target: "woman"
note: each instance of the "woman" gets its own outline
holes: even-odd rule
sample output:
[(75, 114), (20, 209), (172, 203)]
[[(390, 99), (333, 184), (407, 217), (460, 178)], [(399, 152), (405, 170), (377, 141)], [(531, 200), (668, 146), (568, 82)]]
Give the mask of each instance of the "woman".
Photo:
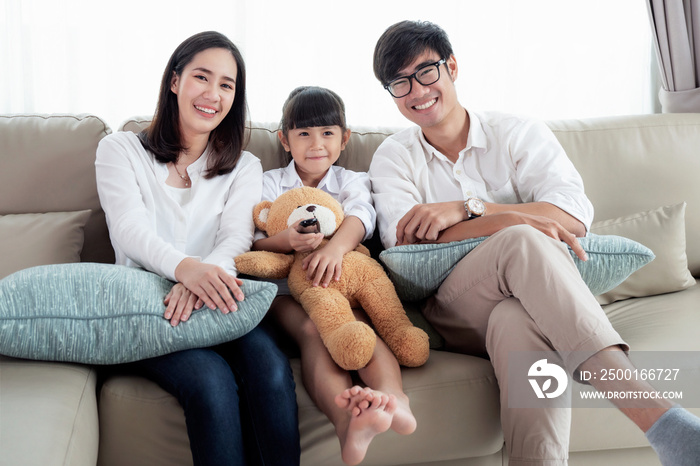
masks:
[[(151, 127), (138, 135), (126, 131), (106, 136), (98, 147), (96, 164), (98, 189), (118, 264), (141, 267), (176, 282), (164, 300), (167, 307), (163, 316), (174, 326), (185, 325), (192, 311), (204, 305), (211, 309), (200, 312), (236, 312), (236, 302), (245, 299), (232, 259), (250, 248), (253, 237), (252, 209), (261, 197), (262, 169), (258, 158), (243, 150), (246, 114), (245, 67), (240, 51), (224, 35), (206, 31), (186, 39), (173, 53), (163, 75), (157, 108)], [(126, 367), (154, 381), (177, 398), (184, 409), (194, 465), (299, 464), (300, 451), (294, 383), (288, 361), (264, 326), (259, 326), (239, 339), (212, 349), (193, 349), (133, 363)]]

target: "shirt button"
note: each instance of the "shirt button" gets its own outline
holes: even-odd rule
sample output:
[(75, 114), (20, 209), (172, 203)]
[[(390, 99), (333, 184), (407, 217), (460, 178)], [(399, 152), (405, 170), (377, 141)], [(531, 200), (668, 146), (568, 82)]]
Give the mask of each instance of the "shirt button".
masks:
[(462, 171), (461, 170), (457, 170), (456, 173), (457, 175), (461, 175), (462, 173)]
[(466, 194), (468, 196), (472, 196), (473, 194), (473, 192), (471, 191), (467, 191)]

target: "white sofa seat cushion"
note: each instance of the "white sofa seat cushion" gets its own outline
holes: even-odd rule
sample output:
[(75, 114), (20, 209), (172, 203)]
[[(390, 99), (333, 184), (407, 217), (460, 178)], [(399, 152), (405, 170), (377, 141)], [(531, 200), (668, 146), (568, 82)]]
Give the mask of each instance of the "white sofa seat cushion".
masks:
[[(493, 464), (502, 448), (503, 440), (500, 424), (498, 385), (490, 363), (486, 359), (440, 351), (432, 351), (428, 362), (420, 368), (402, 368), (404, 389), (410, 400), (412, 409), (418, 421), (418, 430), (410, 436), (401, 436), (390, 431), (375, 438), (362, 465), (436, 464), (440, 460), (485, 457), (482, 464)], [(117, 375), (108, 378), (102, 387), (100, 396), (101, 432), (99, 466), (117, 466), (125, 464), (174, 465), (188, 466), (192, 464), (189, 453), (183, 413), (176, 400), (150, 381), (135, 376)], [(296, 381), (300, 430), (302, 441), (302, 465), (342, 466), (339, 444), (332, 425), (312, 401), (302, 386), (299, 359), (291, 359)], [(168, 452), (166, 457), (153, 458), (148, 455), (153, 451)], [(153, 444), (161, 444), (162, 448), (153, 448)]]
[[(632, 357), (636, 351), (646, 352), (653, 351), (685, 351), (700, 352), (700, 341), (697, 336), (700, 325), (700, 283), (685, 290), (669, 294), (624, 300), (603, 307), (614, 327), (629, 345)], [(611, 408), (573, 408), (570, 452), (640, 447), (649, 446), (648, 442), (641, 431), (617, 409)], [(700, 415), (700, 407), (688, 406), (691, 412)], [(693, 385), (693, 391), (697, 393), (697, 385)], [(685, 388), (685, 382), (678, 389)]]
[(189, 466), (193, 464), (189, 441), (186, 429), (183, 409), (175, 398), (150, 380), (134, 375), (121, 374), (108, 377), (101, 387), (99, 400), (100, 422), (100, 438), (98, 466), (148, 465), (153, 466)]
[(21, 360), (0, 356), (0, 465), (82, 466), (94, 466), (97, 461), (99, 432), (96, 393), (96, 375), (94, 370), (87, 366)]

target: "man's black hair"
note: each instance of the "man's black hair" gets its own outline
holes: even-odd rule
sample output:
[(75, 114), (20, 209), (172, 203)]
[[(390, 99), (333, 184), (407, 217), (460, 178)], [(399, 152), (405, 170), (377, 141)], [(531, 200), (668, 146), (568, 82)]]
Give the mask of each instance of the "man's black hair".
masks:
[(375, 76), (384, 86), (399, 76), (399, 72), (427, 50), (433, 50), (438, 54), (440, 59), (449, 59), (453, 52), (452, 47), (446, 32), (434, 23), (423, 21), (410, 21), (406, 20), (390, 26), (379, 39), (375, 47), (373, 64)]

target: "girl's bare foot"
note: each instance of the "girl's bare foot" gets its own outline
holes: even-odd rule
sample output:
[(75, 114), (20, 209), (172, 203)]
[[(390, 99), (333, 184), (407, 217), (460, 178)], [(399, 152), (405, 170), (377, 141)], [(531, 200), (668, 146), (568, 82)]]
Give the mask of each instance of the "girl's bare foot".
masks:
[(360, 409), (358, 405), (361, 402), (370, 394), (372, 390), (366, 387), (361, 387), (356, 385), (343, 391), (335, 397), (335, 402), (337, 406), (350, 412), (354, 416), (360, 415)]
[(347, 465), (357, 465), (363, 460), (371, 442), (376, 435), (386, 431), (392, 426), (392, 422), (397, 406), (396, 397), (368, 389), (363, 389), (359, 387), (354, 387), (345, 391), (336, 397), (336, 403), (340, 407), (348, 410), (351, 414), (348, 427), (344, 438), (340, 438), (342, 458)]
[(396, 403), (396, 409), (392, 420), (391, 429), (402, 435), (412, 434), (416, 429), (417, 425), (417, 421), (410, 408), (408, 396), (404, 395), (395, 397)]

